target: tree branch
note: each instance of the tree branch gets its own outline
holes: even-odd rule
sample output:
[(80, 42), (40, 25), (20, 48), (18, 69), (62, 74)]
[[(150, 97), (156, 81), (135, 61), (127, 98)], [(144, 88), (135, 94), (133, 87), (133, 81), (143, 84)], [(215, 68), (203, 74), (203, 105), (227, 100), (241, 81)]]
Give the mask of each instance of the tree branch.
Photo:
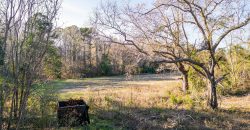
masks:
[(225, 37), (231, 32), (235, 30), (240, 29), (240, 28), (245, 26), (250, 23), (250, 15), (246, 20), (241, 23), (237, 25), (233, 26), (230, 28), (220, 36), (216, 42), (213, 47), (213, 51), (215, 51), (218, 46)]
[(228, 73), (226, 74), (225, 74), (216, 80), (215, 83), (217, 84), (223, 80), (229, 73)]
[(188, 12), (189, 10), (184, 9), (178, 6), (171, 4), (161, 4), (159, 5), (154, 8), (153, 8), (150, 10), (142, 14), (143, 15), (145, 15), (163, 6), (171, 6), (176, 8), (184, 12)]

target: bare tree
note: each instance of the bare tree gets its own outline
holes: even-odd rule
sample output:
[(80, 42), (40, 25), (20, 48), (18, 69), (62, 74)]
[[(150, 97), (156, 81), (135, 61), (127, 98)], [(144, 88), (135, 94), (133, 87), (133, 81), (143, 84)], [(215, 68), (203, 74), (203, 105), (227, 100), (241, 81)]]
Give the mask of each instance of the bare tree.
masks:
[[(118, 5), (115, 3), (108, 2), (106, 3), (102, 3), (100, 9), (98, 9), (95, 15), (95, 19), (92, 23), (96, 25), (99, 32), (99, 35), (105, 38), (110, 42), (123, 45), (129, 46), (133, 46), (140, 52), (146, 56), (151, 57), (152, 61), (158, 63), (172, 63), (176, 65), (177, 69), (181, 72), (183, 79), (183, 90), (185, 93), (188, 89), (188, 67), (182, 62), (175, 62), (175, 60), (181, 57), (183, 52), (178, 50), (187, 48), (181, 43), (184, 36), (181, 33), (182, 26), (180, 21), (175, 23), (175, 28), (168, 26), (170, 25), (169, 20), (165, 15), (164, 17), (163, 11), (155, 12), (151, 14), (142, 15), (143, 9), (146, 13), (146, 9), (141, 6), (134, 8), (128, 5), (122, 9), (118, 9)], [(167, 28), (167, 26), (171, 33), (161, 29)], [(161, 25), (164, 20), (165, 24)], [(164, 59), (164, 61), (162, 60), (159, 61), (159, 59)], [(170, 37), (172, 38), (170, 41)]]
[[(1, 48), (4, 53), (3, 57), (2, 72), (3, 81), (1, 87), (0, 98), (1, 96), (0, 115), (0, 129), (4, 129), (3, 126), (7, 126), (7, 129), (10, 129), (13, 118), (16, 121), (14, 125), (16, 129), (20, 129), (20, 124), (24, 117), (28, 98), (31, 91), (31, 87), (34, 83), (34, 82), (40, 80), (36, 78), (38, 78), (40, 66), (44, 56), (47, 50), (47, 47), (53, 43), (51, 39), (53, 37), (52, 33), (53, 25), (54, 21), (59, 9), (60, 4), (59, 0), (52, 1), (46, 0), (4, 0), (0, 2), (1, 9), (0, 13), (1, 19), (4, 19), (3, 23), (0, 27), (4, 30), (3, 37), (3, 42)], [(4, 118), (9, 119), (7, 124), (1, 120), (4, 119), (3, 112), (9, 113), (9, 116)], [(11, 101), (11, 106), (6, 106), (11, 108), (9, 109), (4, 109), (4, 106), (7, 101)]]
[(96, 20), (94, 20), (98, 30), (102, 36), (110, 40), (111, 42), (126, 45), (131, 45), (138, 49), (140, 52), (150, 56), (155, 55), (163, 59), (158, 62), (167, 63), (175, 63), (179, 68), (183, 68), (183, 65), (188, 65), (198, 72), (200, 75), (205, 77), (208, 83), (208, 105), (214, 109), (218, 107), (216, 90), (217, 84), (223, 80), (227, 74), (222, 75), (218, 75), (215, 70), (219, 65), (220, 57), (217, 57), (217, 49), (223, 42), (227, 35), (248, 25), (250, 21), (249, 11), (247, 7), (250, 3), (246, 1), (232, 0), (205, 0), (201, 1), (195, 0), (172, 0), (162, 1), (160, 0), (155, 3), (154, 8), (147, 10), (142, 4), (135, 7), (128, 5), (124, 7), (108, 2), (98, 10), (95, 16)]

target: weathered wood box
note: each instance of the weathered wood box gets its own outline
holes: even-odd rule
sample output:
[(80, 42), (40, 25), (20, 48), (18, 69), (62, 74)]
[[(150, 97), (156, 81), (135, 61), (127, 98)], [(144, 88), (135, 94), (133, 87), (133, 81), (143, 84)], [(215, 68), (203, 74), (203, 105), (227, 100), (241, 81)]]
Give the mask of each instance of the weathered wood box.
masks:
[(85, 102), (84, 100), (69, 100), (67, 101), (60, 101), (58, 102), (58, 106), (57, 113), (58, 123), (60, 127), (71, 126), (75, 126), (86, 125), (90, 123), (88, 112), (89, 107)]

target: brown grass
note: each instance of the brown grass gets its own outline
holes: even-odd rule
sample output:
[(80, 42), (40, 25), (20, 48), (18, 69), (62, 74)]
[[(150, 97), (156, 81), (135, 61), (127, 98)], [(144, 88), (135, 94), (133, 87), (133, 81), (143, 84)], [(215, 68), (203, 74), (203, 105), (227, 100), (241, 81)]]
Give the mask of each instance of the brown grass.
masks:
[[(181, 85), (179, 80), (164, 80), (166, 77), (162, 79), (155, 79), (151, 80), (144, 77), (140, 79), (126, 81), (125, 79), (115, 77), (113, 78), (98, 78), (84, 80), (80, 82), (73, 80), (69, 80), (64, 82), (75, 82), (78, 86), (77, 90), (73, 87), (70, 89), (60, 90), (60, 100), (72, 98), (81, 98), (87, 101), (90, 106), (90, 108), (92, 115), (92, 127), (96, 126), (100, 126), (100, 128), (115, 129), (183, 129), (250, 129), (250, 118), (249, 95), (244, 97), (222, 97), (220, 107), (218, 110), (214, 111), (210, 110), (205, 107), (205, 102), (204, 97), (197, 98), (197, 96), (193, 94), (182, 94), (180, 87)], [(90, 85), (97, 86), (98, 84), (102, 84), (113, 87), (103, 87), (99, 88), (93, 87)], [(99, 123), (104, 121), (105, 123), (100, 125)]]

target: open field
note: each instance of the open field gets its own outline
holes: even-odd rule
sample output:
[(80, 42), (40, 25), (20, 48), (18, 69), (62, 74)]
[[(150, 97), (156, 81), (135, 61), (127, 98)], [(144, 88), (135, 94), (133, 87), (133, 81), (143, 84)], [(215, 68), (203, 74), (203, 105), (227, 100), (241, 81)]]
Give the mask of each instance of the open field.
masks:
[[(58, 95), (58, 100), (64, 100), (72, 98), (75, 99), (84, 99), (90, 107), (90, 111), (91, 125), (87, 128), (94, 129), (104, 129), (108, 130), (113, 129), (139, 129), (143, 130), (166, 129), (250, 129), (250, 95), (239, 97), (220, 97), (219, 103), (220, 103), (219, 109), (215, 111), (210, 110), (205, 107), (205, 99), (191, 93), (184, 95), (181, 91), (181, 83), (178, 76), (160, 75), (143, 75), (139, 76), (135, 76), (131, 77), (131, 80), (123, 76), (112, 77), (90, 78), (79, 80), (63, 80), (50, 82), (46, 87), (52, 87)], [(197, 95), (204, 95), (201, 93)]]
[[(97, 78), (88, 78), (81, 80), (70, 79), (66, 80), (58, 81), (53, 81), (51, 87), (52, 85), (54, 89), (57, 89), (59, 94), (61, 95), (61, 99), (68, 99), (69, 97), (74, 98), (78, 98), (84, 95), (83, 93), (89, 92), (93, 92), (105, 90), (116, 90), (119, 88), (127, 89), (128, 87), (132, 87), (136, 88), (141, 87), (166, 87), (169, 85), (174, 85), (180, 84), (180, 81), (178, 80), (179, 76), (171, 75), (166, 74), (166, 75), (160, 74), (162, 75), (139, 75), (133, 76), (128, 78), (124, 76), (103, 77)], [(70, 96), (65, 96), (67, 95), (72, 95)]]

